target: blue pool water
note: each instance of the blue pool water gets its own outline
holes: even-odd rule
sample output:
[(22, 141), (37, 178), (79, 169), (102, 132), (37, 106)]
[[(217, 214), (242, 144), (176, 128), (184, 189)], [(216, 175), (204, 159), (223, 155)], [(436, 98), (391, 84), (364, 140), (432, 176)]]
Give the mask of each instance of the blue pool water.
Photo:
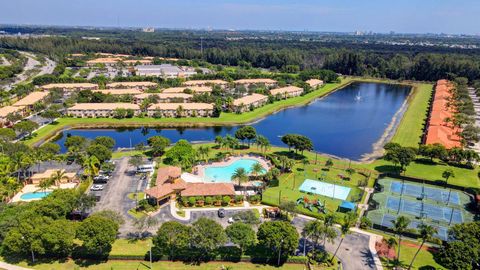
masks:
[(46, 191), (48, 192), (29, 192), (21, 195), (20, 197), (23, 201), (24, 200), (41, 199), (47, 196), (52, 192), (50, 191)]
[(249, 173), (250, 173), (252, 165), (258, 162), (258, 161), (254, 159), (243, 158), (235, 161), (229, 165), (225, 166), (207, 166), (204, 170), (204, 182), (232, 182), (231, 178), (237, 168), (243, 168)]
[[(361, 159), (363, 155), (373, 152), (373, 144), (379, 140), (410, 93), (411, 87), (398, 85), (375, 83), (353, 83), (325, 97), (316, 100), (307, 105), (289, 108), (268, 116), (252, 124), (256, 128), (257, 132), (267, 137), (274, 146), (285, 146), (281, 141), (281, 136), (290, 133), (302, 134), (310, 138), (316, 151), (355, 160)], [(141, 128), (95, 129), (74, 129), (63, 132), (55, 140), (61, 147), (62, 154), (67, 151), (64, 145), (66, 137), (70, 135), (77, 135), (93, 139), (98, 136), (110, 136), (116, 140), (115, 148), (122, 147), (132, 147), (140, 143), (146, 144), (148, 137), (159, 135), (169, 138), (173, 143), (182, 138), (192, 142), (205, 141), (213, 141), (216, 135), (234, 134), (240, 126), (217, 126), (212, 127)], [(402, 117), (398, 114), (397, 121)]]
[(312, 193), (342, 200), (346, 200), (350, 192), (351, 188), (343, 186), (337, 185), (332, 184), (316, 180), (306, 179), (299, 188), (300, 192)]

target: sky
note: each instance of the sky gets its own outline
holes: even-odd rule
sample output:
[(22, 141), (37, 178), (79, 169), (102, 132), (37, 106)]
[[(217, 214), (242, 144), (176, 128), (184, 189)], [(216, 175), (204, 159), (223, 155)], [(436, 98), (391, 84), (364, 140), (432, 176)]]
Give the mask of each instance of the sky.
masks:
[(79, 26), (147, 27), (170, 28), (257, 30), (322, 31), (351, 32), (356, 30), (377, 32), (422, 33), (480, 34), (480, 0), (277, 0), (106, 0), (2, 0), (0, 4), (0, 24), (23, 24)]

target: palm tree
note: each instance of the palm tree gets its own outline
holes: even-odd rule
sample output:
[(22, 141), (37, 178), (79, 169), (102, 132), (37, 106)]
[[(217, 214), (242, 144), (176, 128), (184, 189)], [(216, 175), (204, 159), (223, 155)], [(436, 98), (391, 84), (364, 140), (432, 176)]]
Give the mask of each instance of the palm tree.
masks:
[(90, 156), (83, 162), (84, 174), (88, 177), (86, 178), (91, 179), (98, 174), (100, 163), (98, 159), (94, 156)]
[[(385, 242), (388, 248), (388, 252), (397, 245), (397, 242), (395, 238), (391, 237), (389, 238), (385, 241)], [(387, 257), (388, 259), (388, 256)]]
[(232, 180), (237, 180), (239, 186), (242, 186), (242, 183), (244, 183), (248, 181), (248, 177), (247, 173), (245, 169), (240, 167), (235, 170), (231, 177)]
[(218, 146), (218, 148), (221, 148), (223, 145), (223, 141), (224, 141), (223, 137), (218, 135), (218, 136), (215, 137), (215, 142)]
[(53, 184), (56, 185), (58, 185), (64, 179), (68, 179), (64, 170), (56, 170), (52, 175), (50, 178), (51, 179)]
[(420, 229), (420, 237), (422, 240), (421, 244), (414, 256), (408, 268), (410, 270), (418, 254), (422, 248), (425, 243), (426, 242), (431, 240), (434, 234), (438, 233), (438, 229), (432, 226), (425, 224), (421, 224), (417, 227)]
[(295, 164), (295, 160), (291, 159), (287, 159), (285, 163), (285, 170), (292, 171), (293, 168)]
[(45, 191), (54, 183), (52, 178), (46, 178), (42, 180), (41, 180), (38, 185), (38, 186), (43, 192), (47, 192)]
[(258, 135), (255, 141), (257, 148), (261, 148), (260, 149), (265, 156), (265, 153), (270, 146), (270, 142), (265, 136), (259, 135)]
[(400, 253), (401, 247), (400, 249), (402, 239), (402, 235), (406, 232), (408, 227), (410, 223), (410, 219), (404, 216), (398, 216), (396, 220), (392, 220), (393, 226), (393, 230), (398, 237), (398, 243), (399, 249), (398, 247), (397, 261), (401, 260), (400, 259)]
[(348, 214), (346, 215), (345, 215), (341, 223), (340, 232), (341, 240), (336, 250), (331, 259), (332, 262), (334, 259), (340, 247), (341, 246), (346, 235), (350, 233), (350, 227), (351, 227), (355, 224), (356, 218), (357, 217), (353, 214)]
[(255, 177), (256, 179), (264, 170), (263, 166), (258, 162), (257, 162), (252, 165), (250, 170), (251, 172)]
[(201, 146), (198, 148), (198, 152), (200, 156), (204, 158), (205, 162), (208, 162), (208, 158), (210, 150), (211, 149), (207, 146)]

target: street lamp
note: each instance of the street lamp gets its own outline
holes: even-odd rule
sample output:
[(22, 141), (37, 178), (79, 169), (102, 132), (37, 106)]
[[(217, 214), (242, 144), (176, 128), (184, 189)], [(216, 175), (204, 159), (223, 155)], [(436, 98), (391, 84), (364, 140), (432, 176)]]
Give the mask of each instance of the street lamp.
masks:
[(280, 266), (281, 249), (284, 241), (284, 239), (281, 239), (281, 243), (279, 249), (278, 259), (277, 266)]
[[(31, 249), (31, 245), (30, 248), (32, 259), (32, 263), (36, 262), (35, 261), (34, 253), (32, 247)], [(21, 236), (22, 240), (25, 240), (25, 237), (23, 236)]]
[(150, 265), (150, 269), (154, 269), (152, 267), (152, 244), (148, 244), (149, 248), (150, 248), (149, 253)]

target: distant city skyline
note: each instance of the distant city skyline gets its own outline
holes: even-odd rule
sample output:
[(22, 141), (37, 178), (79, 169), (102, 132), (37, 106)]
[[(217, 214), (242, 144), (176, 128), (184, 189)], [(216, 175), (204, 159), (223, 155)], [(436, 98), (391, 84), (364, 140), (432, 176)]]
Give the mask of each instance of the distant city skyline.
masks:
[(0, 11), (0, 24), (58, 25), (65, 26), (130, 27), (180, 28), (195, 29), (273, 30), (342, 32), (367, 31), (386, 33), (393, 31), (399, 33), (436, 33), (459, 34), (480, 34), (480, 21), (477, 17), (480, 12), (480, 0), (424, 0), (420, 1), (412, 0), (391, 1), (379, 0), (326, 0), (322, 1), (306, 0), (264, 0), (260, 1), (248, 0), (197, 0), (169, 1), (139, 0), (135, 1), (123, 0), (74, 0), (70, 1), (60, 0), (16, 0), (3, 2)]

